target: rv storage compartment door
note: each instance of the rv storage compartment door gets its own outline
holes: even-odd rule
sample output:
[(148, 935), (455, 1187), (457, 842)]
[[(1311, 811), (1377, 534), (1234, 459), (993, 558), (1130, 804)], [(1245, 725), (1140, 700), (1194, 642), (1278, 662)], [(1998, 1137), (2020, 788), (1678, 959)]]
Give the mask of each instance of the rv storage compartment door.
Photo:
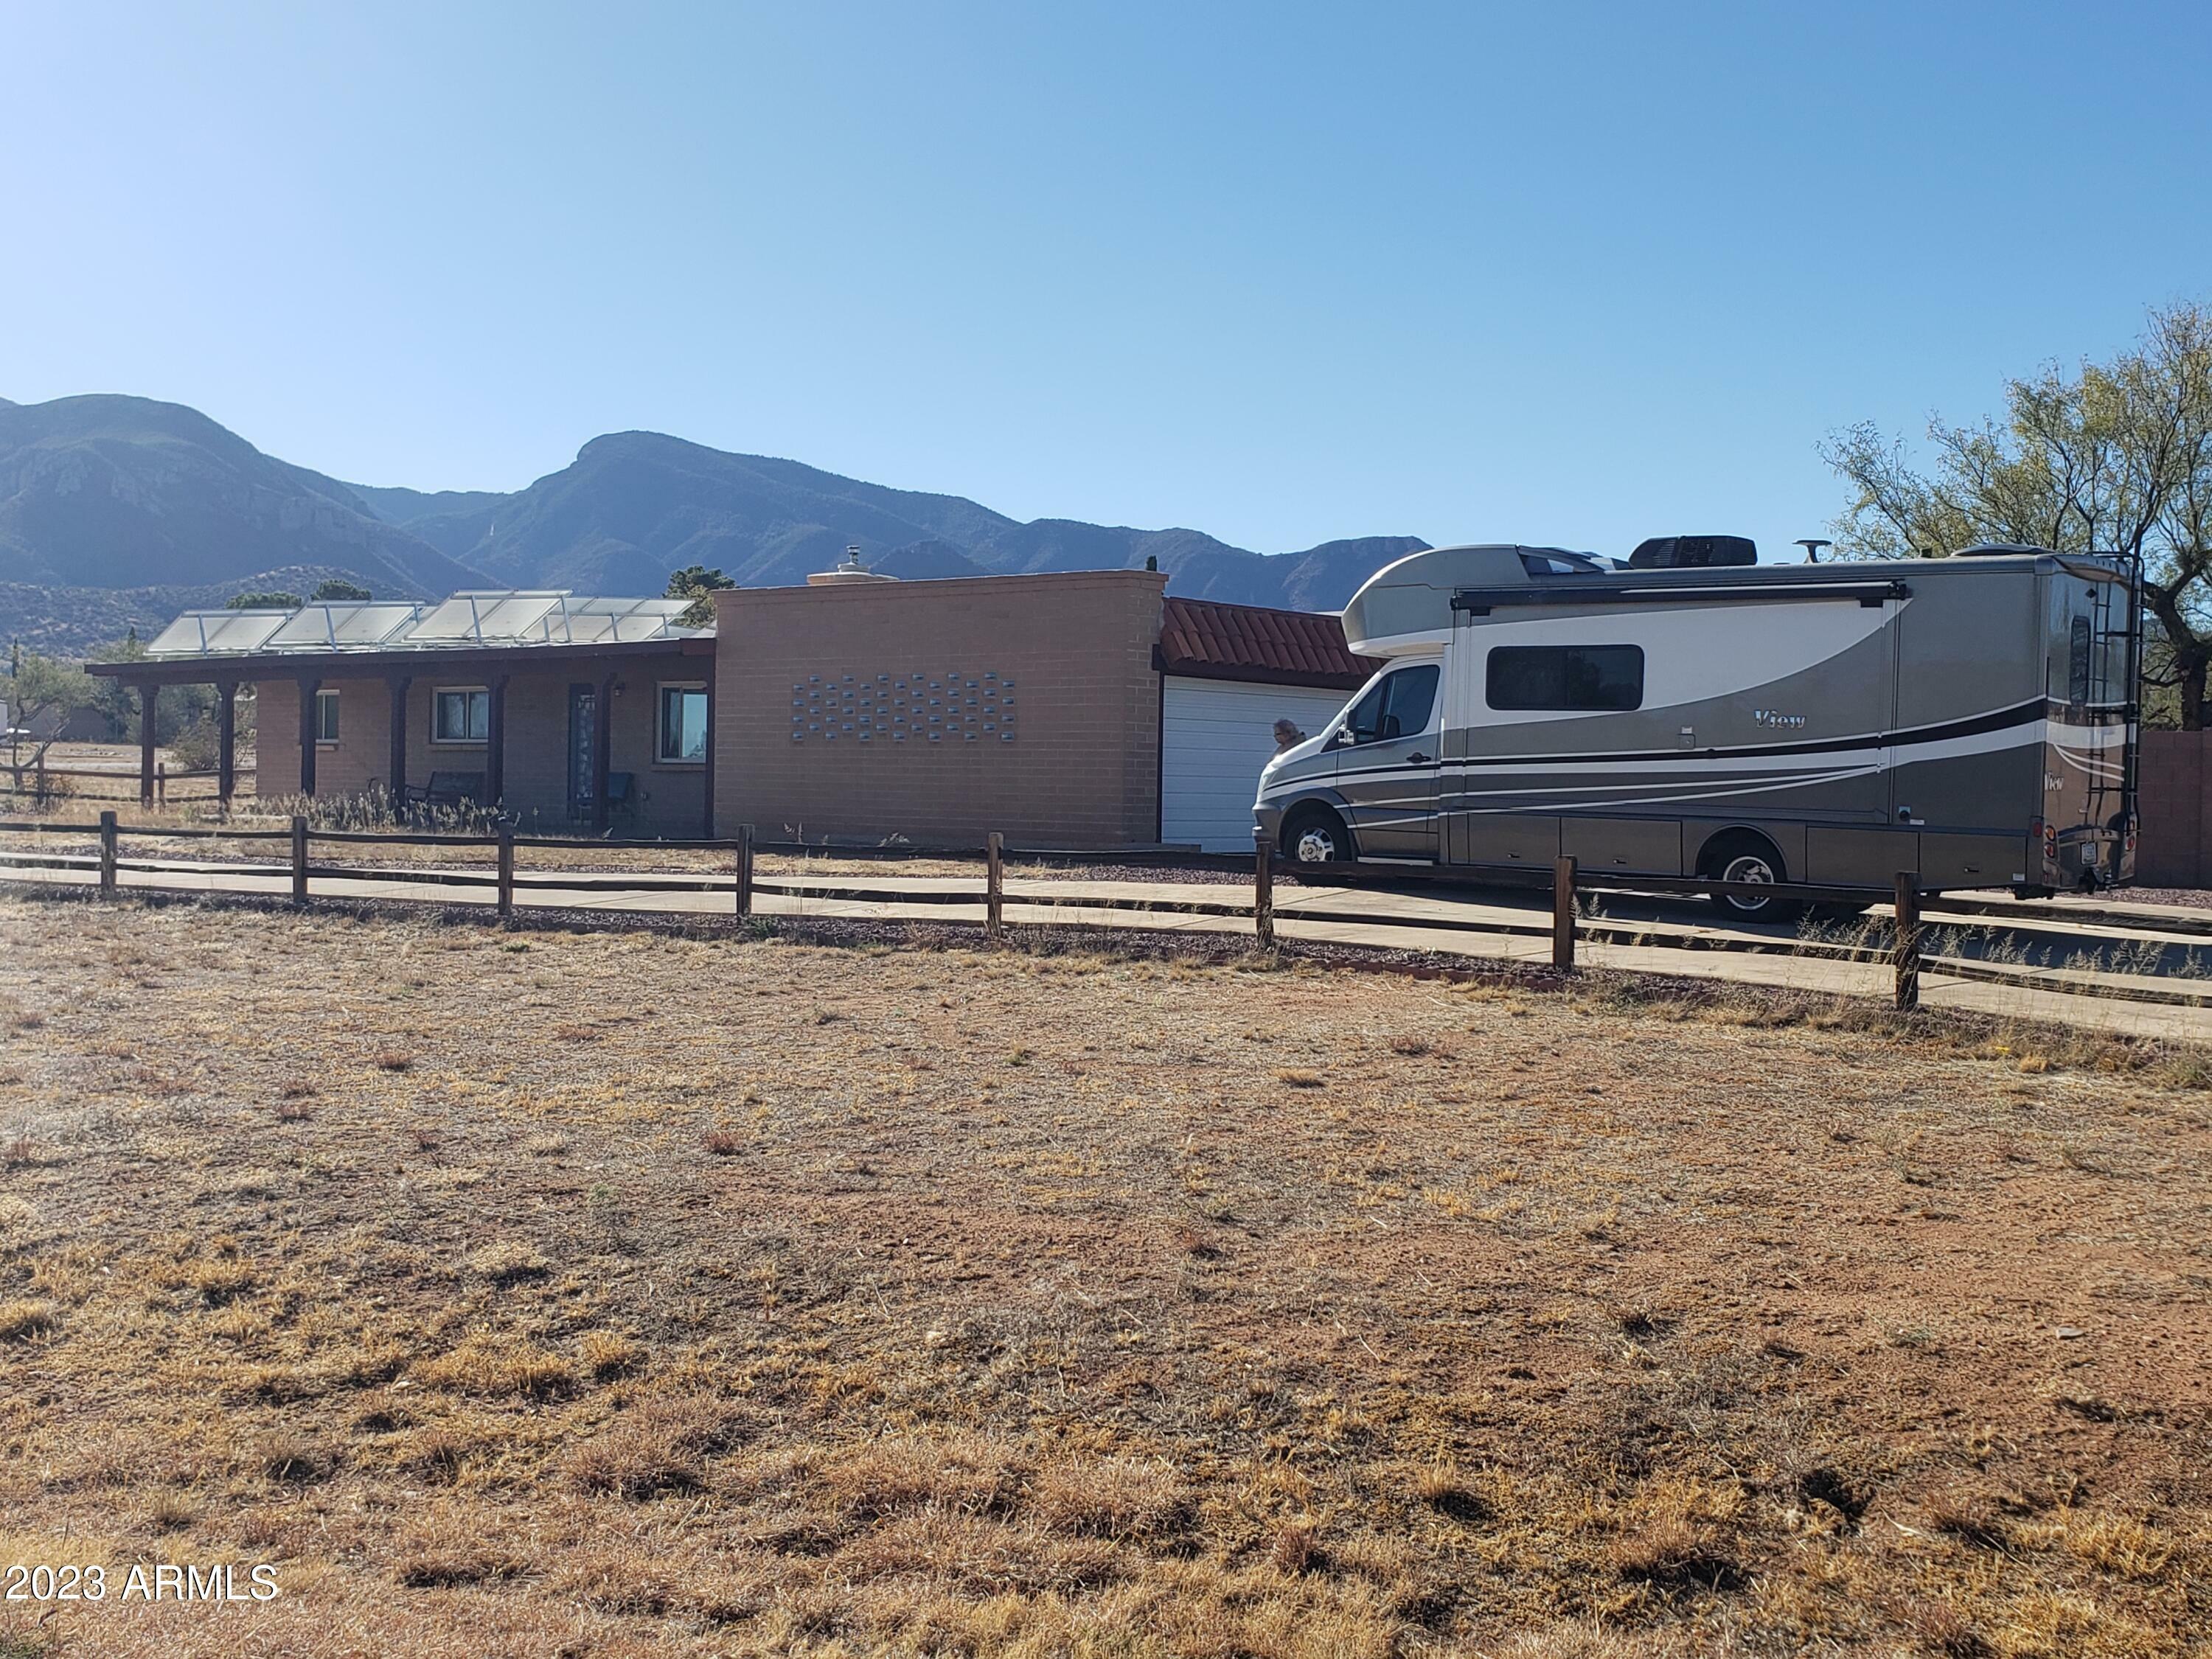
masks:
[(1577, 859), (1582, 866), (1597, 872), (1626, 872), (1674, 876), (1681, 874), (1682, 827), (1679, 820), (1607, 818), (1567, 816), (1561, 820), (1560, 851)]
[(1918, 830), (1847, 827), (1814, 823), (1807, 828), (1806, 879), (1819, 884), (1889, 889), (1898, 873), (1920, 870), (1920, 836)]
[(1920, 872), (1923, 885), (1932, 889), (1996, 888), (2008, 885), (2015, 878), (2026, 880), (2027, 840), (2025, 836), (1923, 830), (1919, 836)]
[(1449, 817), (1452, 841), (1449, 860), (1454, 864), (1520, 866), (1548, 868), (1560, 854), (1560, 820), (1556, 817), (1502, 812), (1475, 813), (1458, 811)]

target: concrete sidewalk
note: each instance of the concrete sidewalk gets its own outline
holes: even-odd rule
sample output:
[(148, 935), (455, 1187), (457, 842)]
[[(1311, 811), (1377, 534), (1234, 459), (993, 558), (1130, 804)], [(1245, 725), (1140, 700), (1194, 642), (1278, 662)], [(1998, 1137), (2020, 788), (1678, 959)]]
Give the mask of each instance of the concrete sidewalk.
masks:
[[(1279, 937), (1539, 965), (1550, 962), (1548, 904), (1455, 894), (1449, 897), (1368, 889), (1285, 885), (1276, 891)], [(1793, 938), (1786, 930), (1741, 928), (1668, 918), (1601, 918), (1588, 922), (1577, 950), (1581, 964), (1637, 973), (1718, 980), (1825, 994), (1887, 999), (1893, 981), (1888, 965), (1780, 954)], [(1004, 885), (1008, 924), (1059, 924), (1252, 937), (1249, 890), (1243, 884), (1012, 878)], [(1925, 1006), (2072, 1024), (2182, 1041), (2212, 1042), (2212, 1009), (2115, 1000), (2095, 991), (2171, 982), (2076, 971), (2065, 976), (2084, 984), (2086, 994), (2069, 995), (2024, 983), (1990, 983), (1948, 974), (1932, 962), (1922, 970), (1922, 999)], [(757, 890), (754, 908), (762, 916), (981, 924), (985, 914), (980, 881), (959, 877), (763, 877), (775, 884), (862, 886), (886, 897), (843, 898)], [(563, 872), (533, 871), (514, 896), (517, 908), (729, 916), (734, 895), (661, 885), (702, 879), (667, 872), (613, 891), (559, 885)], [(289, 896), (291, 880), (286, 866), (162, 860), (118, 877), (125, 890)], [(491, 886), (318, 875), (311, 885), (315, 897), (491, 907), (496, 900)], [(0, 870), (0, 884), (94, 884), (97, 869), (70, 858), (68, 868)], [(1184, 904), (1231, 914), (1104, 907)], [(1629, 943), (1601, 936), (1612, 927), (1632, 933)], [(958, 902), (922, 902), (925, 895), (959, 895)], [(2111, 931), (2083, 926), (2083, 938)]]

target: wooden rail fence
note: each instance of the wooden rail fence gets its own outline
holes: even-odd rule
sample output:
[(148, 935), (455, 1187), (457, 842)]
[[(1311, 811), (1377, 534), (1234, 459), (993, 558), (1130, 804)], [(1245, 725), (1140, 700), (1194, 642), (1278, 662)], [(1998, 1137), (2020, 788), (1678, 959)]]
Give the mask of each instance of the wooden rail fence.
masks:
[[(99, 893), (116, 896), (121, 874), (179, 875), (173, 865), (123, 856), (121, 839), (285, 842), (284, 863), (237, 866), (240, 874), (288, 878), (291, 901), (308, 902), (317, 879), (492, 889), (495, 915), (513, 917), (518, 888), (583, 892), (729, 892), (736, 917), (753, 915), (757, 894), (921, 907), (982, 905), (985, 936), (994, 944), (1006, 939), (1005, 837), (994, 831), (981, 849), (982, 890), (893, 888), (853, 878), (757, 875), (754, 828), (717, 839), (574, 838), (520, 835), (504, 824), (484, 835), (317, 829), (303, 816), (282, 827), (121, 825), (112, 810), (91, 823), (0, 821), (0, 832), (94, 836), (95, 854), (0, 852), (0, 867), (95, 870)], [(1564, 976), (1577, 972), (1577, 941), (1583, 936), (1675, 949), (1744, 948), (1717, 941), (1652, 936), (1647, 926), (1583, 915), (1579, 899), (1601, 893), (1697, 896), (1733, 893), (1792, 903), (1866, 906), (1874, 896), (1863, 889), (1638, 876), (1591, 875), (1569, 856), (1547, 872), (1483, 872), (1482, 884), (1550, 890), (1549, 927), (1319, 905), (1300, 906), (1294, 919), (1404, 929), (1550, 935), (1552, 968)], [(1989, 927), (1995, 917), (2032, 922), (2021, 904), (1923, 896), (1915, 876), (1903, 872), (1893, 882), (1892, 941), (1887, 949), (1802, 939), (1759, 939), (1755, 948), (1777, 953), (1862, 963), (1885, 959), (1892, 969), (1896, 1007), (1917, 1008), (1925, 952), (1924, 916), (1931, 911)], [(1255, 836), (1251, 901), (1091, 894), (1060, 898), (1017, 896), (1024, 906), (1249, 919), (1261, 949), (1277, 946), (1276, 854), (1268, 838)], [(517, 871), (517, 850), (712, 852), (728, 857), (728, 872)], [(442, 864), (318, 863), (317, 846), (472, 848), (491, 854), (491, 869)], [(1472, 884), (1466, 872), (1351, 863), (1294, 866), (1301, 882)], [(2076, 911), (2074, 915), (2108, 928), (2212, 936), (2212, 919), (2176, 918), (2147, 928), (2141, 919)], [(1944, 974), (2060, 991), (2084, 989), (2069, 981), (1998, 972), (1963, 960), (1945, 960)], [(976, 851), (806, 848), (792, 849), (839, 857), (976, 857)], [(2133, 1000), (2212, 1006), (2212, 993), (2119, 992)], [(1119, 851), (1019, 856), (1158, 861), (1159, 855)], [(222, 867), (204, 863), (186, 867), (198, 875)], [(1243, 862), (1212, 857), (1213, 868)]]
[[(52, 779), (105, 781), (130, 785), (126, 793), (103, 794), (69, 790), (68, 795), (87, 799), (141, 800), (139, 769), (134, 765), (128, 769), (55, 766), (36, 759), (20, 763), (0, 760), (0, 776), (5, 776), (9, 793), (41, 801), (65, 798), (52, 786)], [(154, 805), (167, 805), (169, 783), (195, 780), (218, 780), (217, 768), (171, 769), (164, 760), (155, 763)], [(254, 778), (254, 767), (245, 764), (234, 769), (234, 781), (244, 781)]]

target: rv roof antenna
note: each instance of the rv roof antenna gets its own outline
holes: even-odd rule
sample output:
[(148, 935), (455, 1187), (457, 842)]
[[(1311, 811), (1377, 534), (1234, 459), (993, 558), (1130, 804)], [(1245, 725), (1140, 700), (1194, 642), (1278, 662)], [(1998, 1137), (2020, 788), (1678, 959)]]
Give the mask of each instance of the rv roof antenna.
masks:
[(1820, 550), (1832, 546), (1832, 541), (1820, 538), (1798, 538), (1795, 544), (1805, 549), (1808, 563), (1817, 563)]

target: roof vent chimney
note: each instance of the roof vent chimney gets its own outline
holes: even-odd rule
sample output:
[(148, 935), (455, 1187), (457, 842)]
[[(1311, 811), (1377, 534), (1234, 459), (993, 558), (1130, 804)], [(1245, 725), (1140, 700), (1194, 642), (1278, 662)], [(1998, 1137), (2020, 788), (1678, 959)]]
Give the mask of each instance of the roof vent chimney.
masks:
[(843, 585), (897, 580), (896, 577), (871, 571), (861, 561), (861, 549), (859, 544), (848, 544), (845, 550), (845, 560), (832, 570), (811, 574), (807, 578), (807, 586)]

